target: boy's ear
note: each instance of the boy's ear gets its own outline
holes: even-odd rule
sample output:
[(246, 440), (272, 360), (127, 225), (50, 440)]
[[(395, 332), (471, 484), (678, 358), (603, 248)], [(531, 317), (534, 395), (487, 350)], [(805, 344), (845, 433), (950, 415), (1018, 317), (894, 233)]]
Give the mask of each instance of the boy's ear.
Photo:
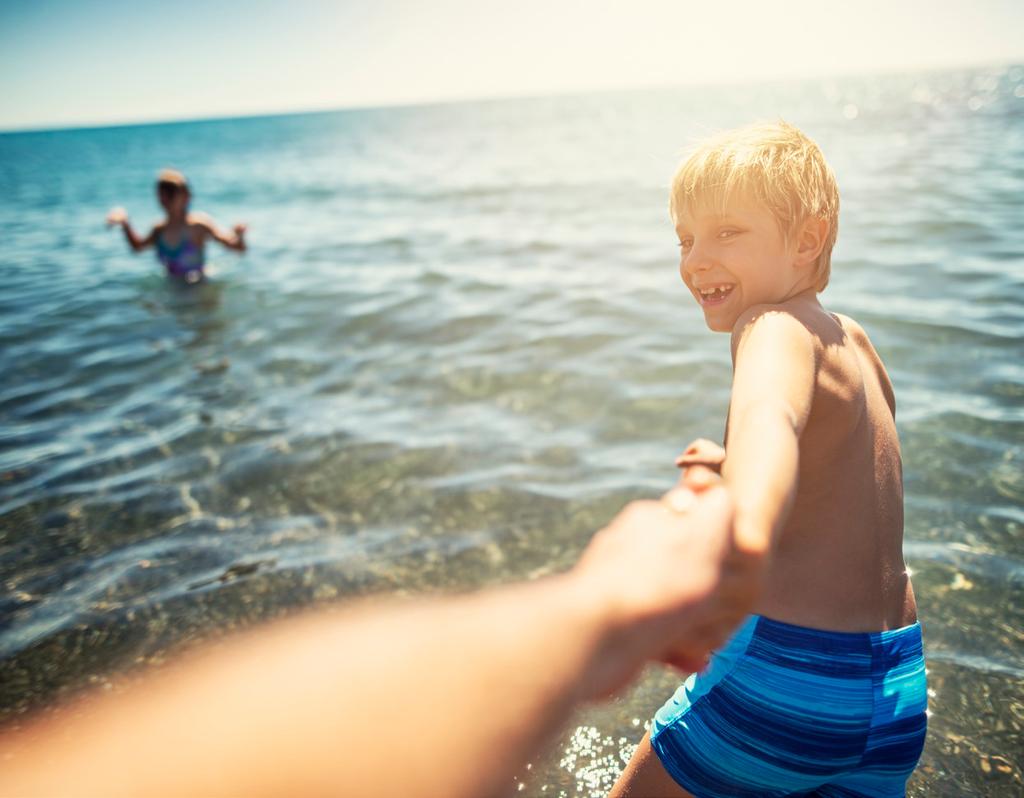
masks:
[(799, 227), (795, 241), (796, 246), (795, 257), (795, 265), (803, 266), (815, 263), (825, 245), (829, 232), (829, 224), (827, 220), (810, 216)]

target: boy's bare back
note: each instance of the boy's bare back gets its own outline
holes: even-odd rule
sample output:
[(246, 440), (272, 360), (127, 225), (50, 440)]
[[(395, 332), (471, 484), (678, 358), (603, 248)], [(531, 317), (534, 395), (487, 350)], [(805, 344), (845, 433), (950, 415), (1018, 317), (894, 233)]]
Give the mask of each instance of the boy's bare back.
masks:
[[(811, 404), (799, 441), (797, 489), (786, 521), (778, 534), (765, 575), (757, 613), (805, 626), (842, 631), (873, 631), (903, 627), (916, 621), (915, 603), (902, 552), (903, 504), (901, 456), (895, 425), (895, 397), (882, 361), (862, 328), (852, 319), (825, 311), (813, 293), (804, 293), (782, 304), (757, 308), (749, 321), (733, 334), (736, 341), (765, 314), (778, 313), (791, 317), (806, 331), (815, 359)], [(765, 451), (764, 464), (771, 468), (772, 452)]]
[[(712, 331), (731, 333), (733, 373), (725, 449), (702, 439), (691, 444), (676, 465), (719, 467), (734, 502), (733, 554), (749, 585), (754, 611), (700, 672), (691, 676), (656, 714), (612, 795), (900, 795), (922, 752), (927, 726), (927, 687), (922, 638), (909, 577), (902, 558), (903, 489), (893, 390), (881, 360), (859, 324), (822, 308), (817, 296), (827, 285), (840, 217), (836, 180), (817, 145), (794, 127), (783, 122), (747, 126), (701, 143), (674, 176), (669, 204), (680, 247), (679, 274)], [(685, 474), (686, 482), (707, 478), (696, 468)]]

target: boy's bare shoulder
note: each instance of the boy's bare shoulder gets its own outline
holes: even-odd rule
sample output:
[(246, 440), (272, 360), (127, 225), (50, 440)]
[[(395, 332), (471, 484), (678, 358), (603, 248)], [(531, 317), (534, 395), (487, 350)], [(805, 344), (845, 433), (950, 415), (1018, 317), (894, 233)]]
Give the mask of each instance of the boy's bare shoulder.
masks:
[(868, 346), (874, 349), (866, 332), (862, 326), (853, 318), (843, 314), (837, 313), (832, 313), (832, 315), (837, 321), (846, 333), (852, 337), (857, 344)]
[(884, 367), (878, 353), (865, 330), (857, 321), (846, 315), (837, 313), (828, 314), (835, 320), (847, 340), (860, 355), (867, 358), (874, 365), (884, 371)]
[(742, 343), (755, 333), (760, 337), (772, 336), (780, 345), (799, 344), (801, 349), (809, 345), (818, 353), (821, 339), (828, 329), (827, 315), (803, 302), (795, 299), (780, 304), (760, 304), (752, 306), (741, 313), (733, 327), (731, 335), (732, 352), (734, 359)]
[(894, 389), (881, 357), (877, 351), (863, 327), (856, 321), (850, 317), (842, 314), (832, 314), (846, 334), (860, 358), (868, 364), (877, 377), (879, 385), (884, 395), (891, 412), (895, 415), (896, 402)]

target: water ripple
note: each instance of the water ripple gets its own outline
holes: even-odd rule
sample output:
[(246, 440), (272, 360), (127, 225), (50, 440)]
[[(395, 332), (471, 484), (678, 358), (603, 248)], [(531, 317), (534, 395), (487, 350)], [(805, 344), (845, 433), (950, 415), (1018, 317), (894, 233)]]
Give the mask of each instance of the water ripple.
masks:
[[(992, 718), (1018, 748), (1020, 704), (1024, 504), (1024, 238), (1019, 223), (1024, 192), (1024, 67), (765, 86), (681, 89), (57, 133), (0, 135), (0, 234), (4, 241), (0, 326), (0, 719), (123, 668), (158, 660), (171, 648), (309, 604), (368, 593), (467, 588), (550, 573), (566, 566), (627, 499), (656, 494), (675, 479), (674, 456), (694, 436), (721, 439), (731, 372), (727, 339), (709, 334), (678, 278), (675, 242), (665, 209), (665, 188), (681, 147), (693, 136), (759, 116), (792, 118), (823, 145), (843, 187), (843, 223), (825, 304), (862, 322), (889, 367), (896, 388), (907, 492), (907, 549), (941, 698), (913, 795), (942, 792), (942, 772), (972, 777), (964, 755), (942, 748), (947, 730), (981, 749), (988, 733), (973, 719)], [(210, 250), (212, 280), (191, 291), (167, 283), (150, 257), (132, 257), (102, 219), (109, 205), (124, 204), (140, 221), (155, 213), (150, 176), (169, 160), (186, 166), (200, 206), (225, 222), (248, 220), (252, 250), (243, 258)], [(652, 672), (621, 702), (594, 716), (602, 738), (636, 738), (635, 724), (670, 690), (671, 675)], [(611, 779), (615, 770), (597, 750), (576, 769)], [(538, 778), (574, 789), (556, 760)]]

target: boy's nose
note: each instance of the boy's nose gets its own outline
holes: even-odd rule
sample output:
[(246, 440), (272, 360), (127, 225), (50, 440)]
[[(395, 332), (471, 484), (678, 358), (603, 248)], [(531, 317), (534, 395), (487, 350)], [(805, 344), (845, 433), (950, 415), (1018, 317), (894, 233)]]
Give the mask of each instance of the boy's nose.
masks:
[(693, 246), (690, 251), (682, 255), (680, 266), (680, 274), (684, 279), (697, 273), (707, 271), (713, 265), (711, 259), (703, 247)]

